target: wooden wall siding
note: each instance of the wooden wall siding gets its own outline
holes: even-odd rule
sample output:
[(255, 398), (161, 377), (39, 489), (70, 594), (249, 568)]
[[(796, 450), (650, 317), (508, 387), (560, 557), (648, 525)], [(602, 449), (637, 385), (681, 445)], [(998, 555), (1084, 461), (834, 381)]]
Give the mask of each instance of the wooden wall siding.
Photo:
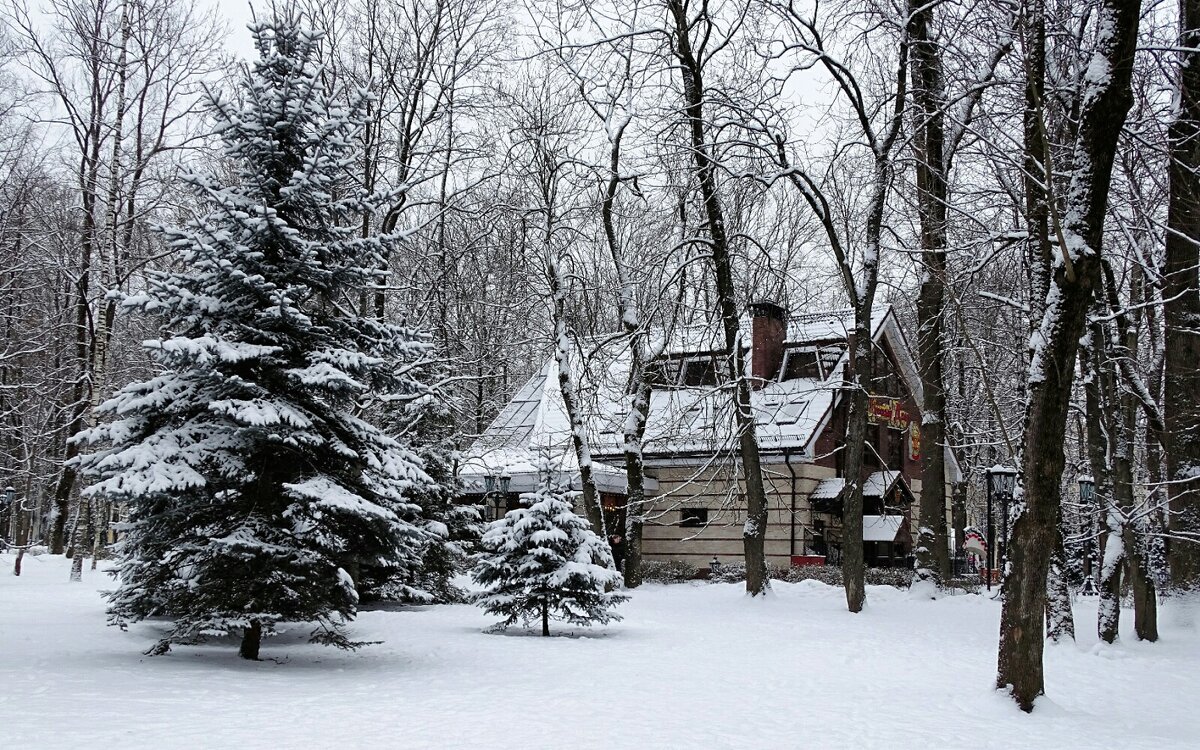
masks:
[[(660, 487), (659, 496), (651, 501), (651, 519), (644, 528), (644, 555), (651, 560), (683, 560), (699, 567), (706, 565), (714, 555), (724, 564), (741, 563), (743, 558), (742, 530), (745, 519), (744, 507), (740, 500), (731, 500), (727, 494), (732, 482), (729, 471), (723, 468), (698, 473), (694, 467), (680, 468), (661, 468), (655, 471)], [(784, 464), (767, 465), (768, 525), (765, 544), (769, 565), (783, 567), (789, 566), (792, 549), (791, 479)], [(832, 468), (809, 463), (792, 462), (796, 477), (795, 555), (805, 554), (805, 544), (811, 540), (814, 515), (807, 499), (820, 480), (836, 475)], [(686, 507), (705, 508), (710, 512), (707, 527), (680, 527), (681, 509)], [(826, 539), (832, 542), (841, 541), (840, 521), (828, 515), (815, 514), (827, 522)], [(910, 487), (919, 501), (921, 485), (920, 479), (909, 479)], [(910, 532), (915, 536), (917, 532), (915, 511), (910, 518)]]
[[(651, 519), (644, 528), (644, 555), (651, 560), (685, 560), (699, 566), (706, 564), (715, 554), (722, 563), (740, 563), (743, 556), (742, 531), (746, 516), (742, 502), (728, 494), (735, 483), (727, 468), (711, 469), (697, 474), (695, 467), (658, 469), (655, 474), (659, 482), (659, 496), (652, 502)], [(784, 463), (765, 466), (768, 495), (768, 524), (765, 544), (769, 565), (788, 566), (792, 552), (791, 476)], [(796, 474), (795, 554), (804, 554), (804, 542), (811, 537), (813, 514), (807, 499), (821, 479), (835, 475), (832, 469), (794, 461), (792, 467)], [(706, 508), (710, 514), (707, 527), (683, 527), (678, 524), (684, 507)], [(740, 479), (735, 482), (739, 492), (743, 489)]]

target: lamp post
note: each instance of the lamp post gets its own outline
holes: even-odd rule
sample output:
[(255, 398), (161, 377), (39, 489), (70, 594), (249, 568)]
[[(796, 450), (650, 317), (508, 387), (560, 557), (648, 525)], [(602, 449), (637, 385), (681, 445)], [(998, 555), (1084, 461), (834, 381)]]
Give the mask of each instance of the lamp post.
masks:
[(1084, 510), (1086, 521), (1085, 536), (1086, 540), (1085, 575), (1081, 594), (1091, 596), (1097, 594), (1093, 572), (1093, 522), (1095, 517), (1092, 509), (1095, 495), (1095, 485), (1093, 477), (1089, 475), (1080, 475), (1078, 481), (1080, 503)]
[(997, 465), (986, 470), (987, 498), (987, 587), (990, 591), (995, 558), (995, 529), (993, 517), (993, 502), (1000, 502), (1003, 515), (1002, 524), (1003, 550), (1000, 560), (1001, 570), (1005, 566), (1007, 555), (1008, 533), (1008, 517), (1009, 503), (1014, 492), (1017, 473), (1013, 468)]
[(493, 511), (491, 520), (495, 520), (501, 517), (500, 509), (502, 503), (509, 492), (511, 478), (506, 472), (499, 475), (486, 474), (484, 478), (485, 486), (485, 496), (488, 501), (494, 501), (495, 505), (494, 509), (488, 508)]

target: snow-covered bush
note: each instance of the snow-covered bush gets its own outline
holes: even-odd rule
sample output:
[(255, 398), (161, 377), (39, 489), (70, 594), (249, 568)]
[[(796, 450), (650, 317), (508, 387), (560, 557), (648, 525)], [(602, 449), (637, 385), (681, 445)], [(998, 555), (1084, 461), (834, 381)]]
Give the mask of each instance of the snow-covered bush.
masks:
[(243, 657), (257, 658), (260, 641), (281, 621), (316, 622), (313, 641), (353, 648), (341, 627), (357, 611), (361, 571), (367, 568), (412, 581), (429, 533), (413, 498), (432, 484), (417, 453), (363, 417), (363, 400), (385, 396), (394, 404), (423, 397), (425, 388), (415, 377), (431, 348), (426, 335), (357, 310), (357, 302), (385, 282), (384, 259), (399, 236), (360, 237), (357, 229), (379, 200), (348, 183), (370, 97), (364, 92), (349, 96), (349, 105), (327, 92), (318, 64), (321, 36), (280, 18), (252, 28), (260, 58), (244, 70), (235, 99), (212, 98), (211, 106), (232, 175), (191, 175), (187, 180), (209, 212), (183, 227), (161, 230), (180, 261), (171, 272), (150, 273), (146, 289), (123, 305), (161, 317), (161, 338), (145, 343), (160, 367), (157, 377), (124, 387), (98, 410), (107, 422), (78, 436), (93, 449), (78, 464), (92, 484), (85, 492), (131, 508), (116, 570), (119, 586), (110, 596), (110, 619), (115, 625), (166, 614), (175, 624), (158, 648), (241, 630)]
[(644, 581), (670, 584), (689, 581), (697, 578), (698, 569), (692, 564), (682, 561), (672, 560), (668, 561), (642, 561), (642, 576)]
[[(790, 567), (781, 577), (786, 581), (797, 582), (808, 580), (816, 580), (832, 586), (843, 586), (842, 568), (831, 565)], [(865, 572), (865, 584), (870, 585), (886, 585), (905, 589), (910, 586), (915, 572), (907, 568), (867, 568)]]
[(587, 521), (573, 512), (573, 494), (553, 486), (553, 474), (548, 459), (543, 459), (540, 484), (537, 492), (524, 494), (521, 500), (528, 506), (514, 509), (489, 525), (482, 539), (483, 552), (472, 574), (475, 581), (486, 588), (476, 601), (486, 612), (504, 617), (494, 628), (504, 629), (519, 621), (526, 624), (540, 619), (543, 636), (548, 636), (550, 618), (578, 625), (602, 624), (621, 618), (611, 608), (629, 598), (613, 590), (623, 582), (620, 573), (615, 570), (609, 544), (591, 530)]

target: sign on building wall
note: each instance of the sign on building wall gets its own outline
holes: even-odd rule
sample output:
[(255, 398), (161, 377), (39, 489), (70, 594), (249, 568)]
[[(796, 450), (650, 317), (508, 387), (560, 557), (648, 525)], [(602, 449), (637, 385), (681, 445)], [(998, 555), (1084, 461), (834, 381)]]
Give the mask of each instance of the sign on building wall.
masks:
[(882, 396), (870, 396), (868, 421), (873, 424), (885, 425), (894, 429), (906, 429), (911, 421), (911, 417), (904, 408), (900, 399)]
[(901, 399), (883, 396), (871, 396), (869, 402), (868, 419), (869, 423), (909, 432), (909, 458), (913, 461), (919, 461), (921, 457), (921, 439), (919, 425), (911, 416), (904, 407)]

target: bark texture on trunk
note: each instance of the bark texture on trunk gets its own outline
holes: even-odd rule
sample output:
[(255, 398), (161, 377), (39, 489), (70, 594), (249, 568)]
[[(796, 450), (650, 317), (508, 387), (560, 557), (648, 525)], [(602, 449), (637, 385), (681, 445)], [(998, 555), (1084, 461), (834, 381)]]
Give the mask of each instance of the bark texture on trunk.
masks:
[(1181, 24), (1179, 110), (1170, 130), (1170, 188), (1163, 291), (1165, 326), (1164, 416), (1166, 424), (1166, 453), (1171, 537), (1168, 548), (1172, 594), (1184, 598), (1188, 608), (1200, 608), (1200, 398), (1196, 397), (1200, 390), (1200, 0), (1180, 0)]
[(550, 634), (549, 623), (549, 607), (547, 602), (543, 601), (541, 605), (541, 614), (542, 636), (547, 638)]
[(1075, 630), (1072, 607), (1072, 597), (1066, 573), (1066, 557), (1063, 544), (1063, 537), (1060, 531), (1048, 574), (1046, 614), (1047, 626), (1046, 639), (1052, 642), (1060, 642), (1075, 639)]
[(715, 290), (720, 314), (732, 391), (739, 460), (741, 466), (747, 517), (743, 530), (743, 542), (746, 570), (746, 591), (753, 596), (767, 593), (770, 588), (765, 556), (765, 538), (767, 526), (767, 500), (761, 465), (754, 414), (750, 402), (750, 386), (745, 372), (731, 255), (724, 216), (716, 179), (716, 169), (706, 131), (703, 106), (706, 93), (703, 78), (704, 64), (693, 48), (692, 34), (699, 27), (712, 22), (702, 9), (700, 18), (690, 18), (684, 0), (666, 0), (672, 28), (673, 51), (681, 73), (685, 117), (687, 124), (696, 181), (704, 211), (716, 284)]
[(1013, 530), (1001, 618), (997, 687), (1010, 690), (1013, 698), (1024, 711), (1032, 710), (1035, 699), (1044, 692), (1043, 649), (1046, 582), (1060, 508), (1060, 484), (1065, 463), (1064, 446), (1077, 350), (1100, 279), (1099, 264), (1108, 194), (1118, 137), (1132, 103), (1131, 80), (1141, 4), (1138, 0), (1104, 0), (1098, 9), (1096, 45), (1088, 69), (1107, 71), (1107, 75), (1086, 77), (1080, 94), (1081, 104), (1070, 185), (1066, 198), (1062, 232), (1069, 241), (1058, 249), (1062, 255), (1055, 260), (1051, 289), (1033, 347), (1022, 449), (1023, 471), (1019, 487), (1019, 512)]
[[(843, 530), (841, 566), (848, 611), (856, 613), (861, 611), (865, 604), (865, 563), (863, 539), (863, 488), (862, 467), (864, 458), (869, 398), (866, 385), (871, 380), (872, 362), (869, 329), (856, 328), (851, 343), (851, 389), (845, 393), (848, 401), (846, 438), (844, 447), (845, 484), (843, 492)], [(866, 348), (866, 355), (853, 354), (861, 348)], [(865, 337), (866, 345), (860, 343)]]
[[(625, 456), (627, 483), (627, 504), (625, 536), (625, 555), (623, 574), (626, 586), (634, 588), (643, 583), (642, 570), (643, 532), (646, 500), (644, 464), (642, 450), (642, 439), (645, 432), (651, 393), (651, 387), (642, 365), (640, 376), (633, 379), (637, 390), (632, 394), (631, 419), (627, 422)], [(636, 367), (643, 364), (634, 362)]]
[[(1085, 403), (1085, 424), (1088, 459), (1094, 482), (1095, 501), (1100, 510), (1099, 539), (1095, 540), (1102, 551), (1096, 583), (1100, 593), (1097, 622), (1097, 631), (1101, 638), (1109, 631), (1115, 639), (1119, 607), (1120, 565), (1123, 555), (1113, 564), (1109, 564), (1106, 555), (1117, 553), (1117, 548), (1106, 544), (1113, 522), (1120, 529), (1119, 520), (1113, 518), (1114, 508), (1113, 468), (1111, 462), (1110, 441), (1113, 428), (1110, 417), (1114, 406), (1111, 401), (1113, 391), (1111, 359), (1107, 354), (1106, 340), (1102, 324), (1096, 323), (1090, 327), (1081, 344), (1081, 366)], [(1096, 307), (1096, 319), (1103, 318), (1103, 308)]]
[(932, 37), (934, 4), (917, 0), (909, 0), (909, 39), (911, 88), (918, 119), (914, 141), (918, 212), (920, 217), (922, 278), (917, 304), (919, 365), (923, 394), (921, 436), (924, 448), (921, 459), (922, 489), (919, 510), (919, 529), (915, 548), (917, 563), (916, 580), (939, 584), (951, 575), (946, 517), (945, 474), (945, 444), (944, 337), (946, 305), (947, 239), (947, 180), (945, 154), (945, 98), (940, 49)]

